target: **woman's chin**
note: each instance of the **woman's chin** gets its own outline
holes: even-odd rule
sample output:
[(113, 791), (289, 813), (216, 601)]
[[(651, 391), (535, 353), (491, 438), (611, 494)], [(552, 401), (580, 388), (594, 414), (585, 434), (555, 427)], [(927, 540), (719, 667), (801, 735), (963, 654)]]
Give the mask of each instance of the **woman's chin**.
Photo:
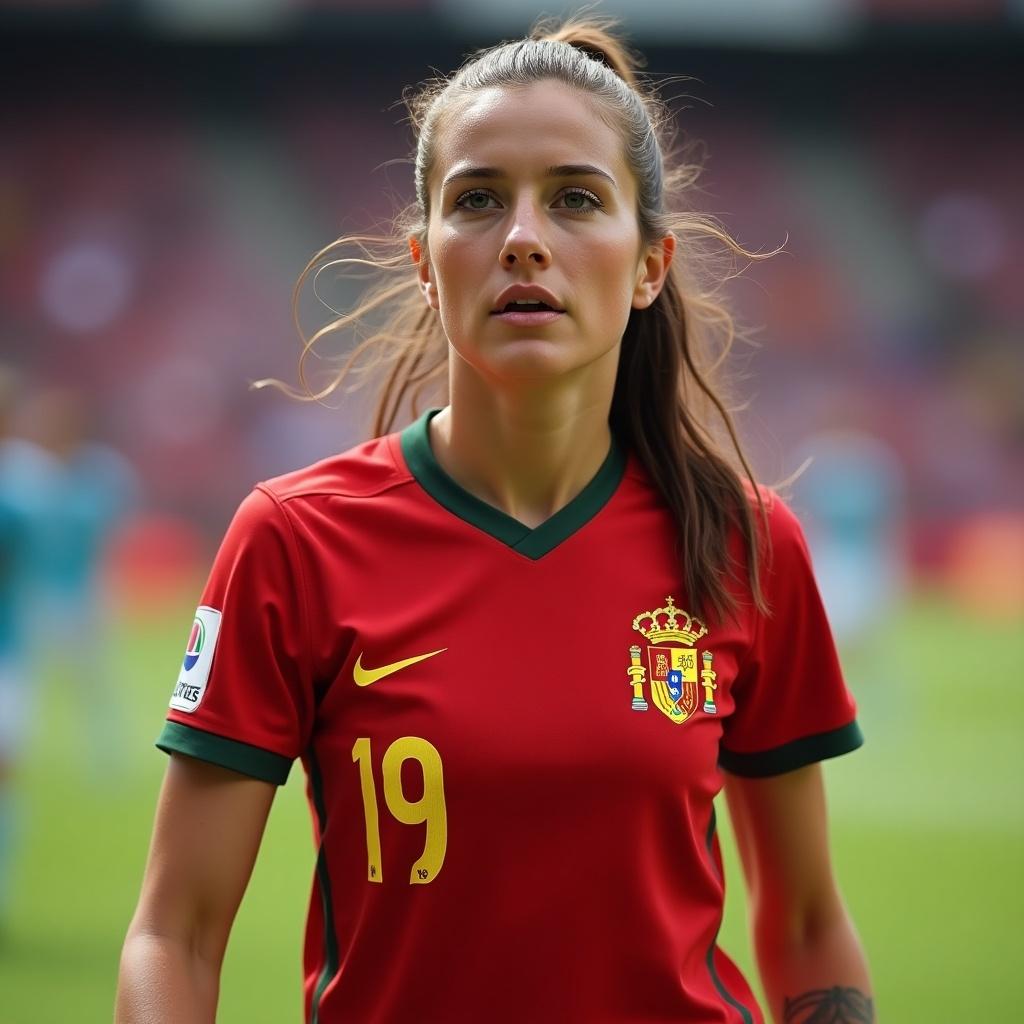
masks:
[(458, 353), (481, 374), (496, 381), (552, 382), (558, 378), (576, 374), (586, 369), (603, 374), (610, 368), (613, 375), (618, 362), (619, 344), (610, 341), (597, 347), (590, 343), (582, 344), (579, 339), (530, 336), (487, 339), (485, 344)]
[(581, 362), (580, 354), (569, 341), (525, 336), (524, 337), (489, 340), (485, 345), (468, 348), (457, 346), (456, 350), (462, 361), (486, 378), (498, 381), (511, 381), (548, 380), (572, 371)]

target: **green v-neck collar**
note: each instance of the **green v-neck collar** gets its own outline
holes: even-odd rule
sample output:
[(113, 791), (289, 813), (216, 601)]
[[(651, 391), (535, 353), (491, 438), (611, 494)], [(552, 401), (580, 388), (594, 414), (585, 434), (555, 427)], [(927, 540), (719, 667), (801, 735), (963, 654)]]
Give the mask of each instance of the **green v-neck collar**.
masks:
[(473, 495), (448, 475), (435, 458), (429, 441), (429, 423), (441, 409), (429, 409), (400, 433), (400, 443), (403, 457), (414, 478), (432, 498), (455, 515), (527, 557), (536, 560), (547, 554), (594, 518), (615, 492), (623, 476), (627, 461), (625, 452), (613, 436), (609, 453), (593, 478), (569, 503), (536, 528), (531, 528)]

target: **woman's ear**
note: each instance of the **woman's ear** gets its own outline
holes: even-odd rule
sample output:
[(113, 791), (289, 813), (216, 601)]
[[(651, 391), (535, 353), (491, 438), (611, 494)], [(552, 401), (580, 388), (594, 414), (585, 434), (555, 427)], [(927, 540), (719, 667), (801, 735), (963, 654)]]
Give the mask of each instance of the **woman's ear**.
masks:
[(676, 236), (670, 233), (647, 248), (645, 256), (639, 266), (637, 279), (632, 298), (632, 307), (638, 309), (648, 308), (656, 299), (664, 285), (676, 247)]
[(424, 253), (419, 240), (414, 236), (409, 236), (409, 246), (412, 259), (416, 266), (420, 289), (428, 305), (435, 310), (439, 308), (436, 285), (433, 280), (432, 270), (429, 259)]

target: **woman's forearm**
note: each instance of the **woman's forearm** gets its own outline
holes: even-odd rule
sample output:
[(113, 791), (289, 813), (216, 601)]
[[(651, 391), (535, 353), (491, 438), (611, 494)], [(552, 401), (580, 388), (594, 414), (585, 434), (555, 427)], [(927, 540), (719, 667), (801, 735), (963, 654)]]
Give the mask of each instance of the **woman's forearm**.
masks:
[(811, 1021), (827, 1020), (842, 1024), (876, 1024), (877, 1019), (867, 963), (859, 939), (847, 913), (841, 908), (821, 922), (807, 921), (796, 927), (780, 928), (777, 922), (764, 917), (755, 927), (755, 942), (762, 980), (773, 1020), (778, 1024), (806, 1024)]
[(128, 933), (122, 952), (114, 1024), (214, 1024), (219, 986), (220, 964), (212, 962), (180, 941), (160, 935), (138, 931)]

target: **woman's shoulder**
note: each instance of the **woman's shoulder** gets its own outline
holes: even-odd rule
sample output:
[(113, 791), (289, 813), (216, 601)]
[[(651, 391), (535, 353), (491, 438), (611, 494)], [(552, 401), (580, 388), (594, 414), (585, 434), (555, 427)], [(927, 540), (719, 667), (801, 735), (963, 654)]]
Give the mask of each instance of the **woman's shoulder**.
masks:
[(754, 485), (745, 479), (744, 484), (744, 492), (756, 522), (760, 522), (762, 530), (766, 527), (771, 542), (790, 540), (794, 538), (802, 538), (802, 530), (798, 517), (780, 492), (771, 486), (760, 484)]
[(283, 474), (256, 482), (238, 504), (228, 526), (224, 542), (226, 549), (265, 549), (269, 546), (290, 547), (297, 527), (318, 529), (325, 524), (346, 521), (348, 516), (336, 506), (338, 502), (365, 501), (406, 484), (411, 478), (395, 449), (395, 434), (364, 441), (345, 451)]
[[(784, 487), (756, 483), (740, 472), (737, 479), (747, 506), (733, 506), (729, 515), (732, 525), (728, 532), (728, 544), (732, 558), (746, 564), (746, 547), (741, 524), (749, 511), (760, 553), (767, 554), (773, 547), (781, 545), (785, 550), (804, 544), (803, 530), (798, 517), (786, 499)], [(663, 498), (647, 467), (634, 452), (630, 450), (625, 474), (652, 502), (663, 503)]]
[(317, 461), (308, 465), (262, 481), (256, 487), (280, 503), (325, 496), (360, 498), (371, 497), (407, 482), (410, 476), (397, 451), (397, 435), (392, 434), (367, 440), (345, 451)]
[(785, 492), (760, 484), (756, 490), (748, 485), (746, 490), (758, 539), (757, 555), (759, 562), (762, 586), (770, 596), (777, 587), (798, 578), (808, 578), (812, 575), (811, 556), (801, 521), (785, 496)]

